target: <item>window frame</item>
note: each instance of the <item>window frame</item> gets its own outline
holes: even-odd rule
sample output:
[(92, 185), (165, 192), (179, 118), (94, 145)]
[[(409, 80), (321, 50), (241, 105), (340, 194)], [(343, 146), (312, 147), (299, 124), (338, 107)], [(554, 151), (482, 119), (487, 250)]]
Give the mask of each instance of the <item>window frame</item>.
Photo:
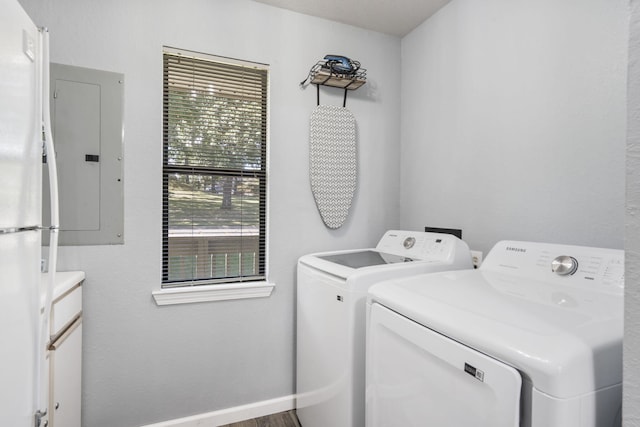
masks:
[[(162, 172), (163, 199), (162, 212), (162, 252), (161, 289), (152, 293), (158, 305), (214, 300), (261, 297), (270, 295), (274, 285), (267, 282), (268, 266), (267, 222), (268, 208), (268, 192), (269, 102), (269, 65), (218, 56), (163, 46), (163, 149)], [(264, 83), (262, 87), (262, 113), (261, 126), (264, 131), (261, 140), (260, 155), (261, 163), (259, 169), (236, 169), (213, 167), (202, 167), (190, 165), (170, 165), (168, 159), (169, 144), (168, 107), (167, 103), (168, 83), (165, 55), (180, 56), (196, 60), (211, 61), (228, 66), (256, 69), (264, 72)], [(169, 272), (170, 263), (169, 250), (169, 176), (176, 173), (189, 174), (203, 174), (213, 176), (232, 176), (241, 178), (255, 178), (259, 180), (258, 235), (257, 274), (220, 278), (195, 278), (180, 280), (170, 279)]]

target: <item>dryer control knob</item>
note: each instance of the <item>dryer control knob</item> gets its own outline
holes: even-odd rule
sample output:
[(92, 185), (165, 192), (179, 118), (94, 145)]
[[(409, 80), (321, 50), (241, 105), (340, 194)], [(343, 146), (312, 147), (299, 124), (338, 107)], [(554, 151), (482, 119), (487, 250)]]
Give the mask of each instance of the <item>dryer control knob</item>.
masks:
[(558, 256), (553, 260), (551, 264), (551, 268), (552, 272), (562, 276), (574, 274), (578, 268), (578, 261), (574, 258), (570, 256)]

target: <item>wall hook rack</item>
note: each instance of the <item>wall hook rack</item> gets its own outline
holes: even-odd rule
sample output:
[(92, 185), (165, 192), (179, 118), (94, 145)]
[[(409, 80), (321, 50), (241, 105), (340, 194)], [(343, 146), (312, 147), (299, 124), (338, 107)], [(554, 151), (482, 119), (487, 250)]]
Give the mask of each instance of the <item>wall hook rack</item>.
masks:
[[(347, 58), (333, 55), (326, 55), (324, 61), (319, 61), (312, 66), (307, 77), (299, 85), (303, 87), (309, 84), (316, 84), (317, 94), (317, 105), (320, 105), (320, 86), (326, 86), (344, 89), (343, 107), (346, 107), (347, 90), (356, 90), (366, 83), (366, 69), (360, 67), (360, 64), (356, 61), (352, 61)], [(340, 63), (335, 58), (344, 60), (348, 60), (350, 64), (356, 64), (350, 71), (342, 71)]]

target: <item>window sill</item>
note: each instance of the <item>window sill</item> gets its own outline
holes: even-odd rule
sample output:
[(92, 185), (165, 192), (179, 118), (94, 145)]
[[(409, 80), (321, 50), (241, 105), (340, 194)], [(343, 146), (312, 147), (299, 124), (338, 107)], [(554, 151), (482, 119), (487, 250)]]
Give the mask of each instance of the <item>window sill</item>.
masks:
[(271, 294), (275, 284), (267, 282), (250, 282), (252, 283), (231, 284), (209, 285), (169, 288), (157, 290), (152, 292), (153, 298), (158, 306), (203, 302), (229, 300), (269, 297)]

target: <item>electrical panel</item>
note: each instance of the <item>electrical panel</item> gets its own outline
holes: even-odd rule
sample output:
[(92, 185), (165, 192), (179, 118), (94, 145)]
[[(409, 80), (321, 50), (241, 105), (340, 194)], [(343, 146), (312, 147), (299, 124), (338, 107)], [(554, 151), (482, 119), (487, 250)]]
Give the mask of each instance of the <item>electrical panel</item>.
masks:
[[(53, 134), (58, 169), (60, 222), (59, 245), (124, 244), (123, 167), (123, 134), (124, 74), (51, 63), (51, 92), (50, 97)], [(48, 175), (43, 172), (43, 223), (48, 226), (50, 203)], [(43, 243), (47, 245), (48, 233), (43, 233)], [(44, 168), (47, 156), (42, 157)]]

